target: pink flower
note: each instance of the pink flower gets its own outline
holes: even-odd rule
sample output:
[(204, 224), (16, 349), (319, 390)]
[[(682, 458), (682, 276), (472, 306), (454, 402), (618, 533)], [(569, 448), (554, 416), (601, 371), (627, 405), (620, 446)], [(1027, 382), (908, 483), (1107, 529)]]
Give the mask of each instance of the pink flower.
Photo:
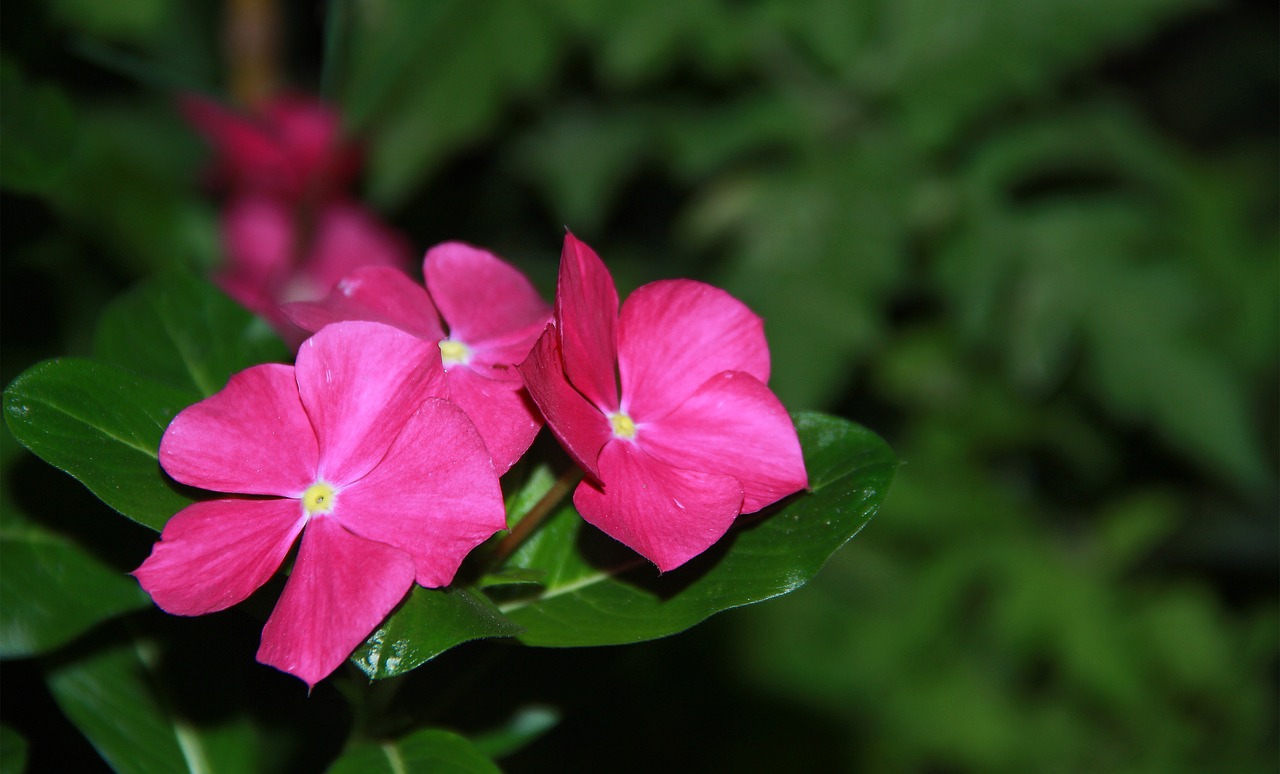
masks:
[(688, 279), (656, 282), (637, 289), (620, 308), (612, 277), (593, 250), (568, 233), (562, 254), (554, 319), (518, 370), (556, 437), (590, 477), (578, 486), (573, 500), (584, 519), (654, 562), (662, 572), (679, 566), (717, 542), (739, 514), (753, 512), (808, 485), (797, 434), (787, 412), (767, 386), (769, 356), (761, 319), (724, 291)]
[(318, 100), (295, 95), (279, 96), (262, 104), (252, 115), (242, 115), (210, 99), (186, 94), (178, 105), (192, 126), (212, 145), (218, 156), (214, 169), (215, 182), (231, 194), (220, 225), (226, 263), (214, 278), (218, 285), (245, 307), (267, 319), (291, 346), (296, 347), (306, 336), (278, 310), (281, 303), (322, 298), (344, 274), (364, 265), (407, 267), (409, 252), (401, 237), (380, 223), (373, 214), (345, 198), (344, 192), (360, 168), (361, 155), (356, 146), (342, 139), (340, 114)]
[(361, 163), (361, 154), (357, 146), (344, 140), (341, 133), (341, 118), (337, 111), (318, 100), (298, 95), (279, 96), (262, 104), (253, 115), (240, 114), (213, 100), (194, 95), (185, 95), (179, 99), (179, 108), (187, 120), (217, 152), (219, 158), (212, 172), (216, 183), (232, 191), (279, 195), (294, 201), (306, 198), (317, 202), (343, 191), (356, 175)]
[(415, 582), (432, 588), (449, 584), (466, 553), (506, 525), (499, 481), (477, 432), (461, 410), (440, 396), (444, 393), (443, 370), (423, 367), (424, 351), (435, 347), (388, 326), (363, 321), (330, 326), (304, 343), (294, 367), (276, 364), (257, 365), (234, 376), (222, 391), (182, 411), (165, 430), (159, 460), (172, 478), (191, 486), (233, 494), (192, 504), (170, 519), (147, 560), (133, 573), (159, 607), (176, 615), (198, 615), (221, 610), (244, 600), (276, 572), (301, 534), (301, 544), (284, 590), (264, 629), (257, 660), (297, 676), (312, 686), (336, 669), (400, 601)]
[(300, 227), (298, 209), (275, 196), (246, 195), (233, 200), (222, 214), (222, 239), (227, 262), (213, 280), (240, 304), (265, 318), (295, 348), (307, 334), (292, 324), (280, 310), (280, 305), (291, 301), (320, 299), (327, 294), (342, 277), (361, 266), (407, 267), (409, 250), (401, 237), (380, 223), (374, 215), (356, 204), (338, 201), (327, 203), (318, 213), (309, 231)]
[(338, 283), (328, 297), (319, 302), (287, 304), (283, 312), (297, 325), (310, 332), (341, 320), (371, 320), (390, 324), (439, 346), (431, 358), (445, 367), (448, 397), (464, 409), (477, 427), (491, 453), (498, 473), (505, 473), (529, 448), (543, 421), (526, 392), (515, 364), (524, 359), (551, 317), (551, 309), (520, 272), (491, 253), (459, 242), (448, 242), (429, 249), (424, 259), (425, 289), (397, 270), (382, 268), (359, 269)]

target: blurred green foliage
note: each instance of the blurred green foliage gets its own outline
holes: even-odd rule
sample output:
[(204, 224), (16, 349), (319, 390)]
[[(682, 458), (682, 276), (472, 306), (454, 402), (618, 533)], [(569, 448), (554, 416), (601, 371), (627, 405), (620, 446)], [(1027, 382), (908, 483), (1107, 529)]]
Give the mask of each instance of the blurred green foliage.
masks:
[[(773, 385), (791, 409), (836, 410), (884, 434), (905, 462), (881, 517), (794, 599), (735, 614), (667, 644), (638, 647), (621, 665), (528, 656), (521, 669), (604, 668), (618, 700), (595, 718), (566, 723), (508, 761), (512, 770), (591, 768), (603, 751), (629, 750), (613, 770), (782, 765), (877, 771), (1274, 771), (1277, 743), (1277, 462), (1280, 361), (1276, 9), (1268, 3), (1213, 5), (1196, 0), (722, 1), (335, 2), (282, 7), (290, 80), (300, 90), (326, 90), (369, 144), (368, 197), (420, 247), (457, 237), (498, 249), (550, 291), (563, 224), (598, 248), (624, 289), (659, 277), (692, 276), (725, 285), (764, 316), (774, 355)], [(136, 279), (175, 264), (203, 270), (218, 260), (214, 209), (196, 187), (203, 151), (172, 110), (172, 87), (218, 90), (227, 81), (218, 5), (149, 0), (102, 4), (64, 1), (10, 5), (0, 33), (0, 184), (4, 190), (4, 382), (41, 356), (88, 352), (93, 321), (110, 298)], [(665, 659), (683, 660), (724, 693), (719, 706)], [(4, 723), (26, 733), (19, 697), (5, 690)], [(6, 451), (6, 487), (20, 488), (13, 453)], [(556, 701), (554, 688), (533, 685), (531, 699)], [(666, 753), (648, 749), (654, 736), (675, 738)]]

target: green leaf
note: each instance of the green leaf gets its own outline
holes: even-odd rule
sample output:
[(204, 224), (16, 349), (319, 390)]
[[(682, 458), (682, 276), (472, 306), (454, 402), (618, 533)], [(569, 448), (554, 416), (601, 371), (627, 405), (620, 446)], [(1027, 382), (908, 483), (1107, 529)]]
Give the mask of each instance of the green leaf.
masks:
[(66, 717), (78, 728), (113, 769), (121, 774), (173, 774), (177, 772), (236, 774), (255, 770), (255, 730), (249, 722), (223, 720), (215, 727), (201, 727), (177, 709), (160, 687), (155, 649), (149, 640), (126, 638), (121, 641), (53, 669), (48, 682), (54, 697)]
[[(1145, 423), (1188, 456), (1243, 491), (1261, 492), (1269, 479), (1261, 437), (1250, 414), (1251, 399), (1235, 346), (1256, 328), (1244, 314), (1250, 264), (1248, 230), (1227, 220), (1201, 234), (1201, 224), (1217, 210), (1204, 192), (1214, 190), (1217, 180), (1162, 143), (1160, 137), (1112, 103), (1101, 104), (1012, 126), (980, 153), (964, 176), (971, 213), (939, 260), (939, 278), (960, 318), (954, 328), (972, 347), (1003, 349), (1012, 381), (1024, 391), (1045, 394), (1058, 389), (1073, 371), (1080, 373), (1094, 400), (1126, 422)], [(1085, 188), (1053, 182), (1065, 169), (1071, 178), (1096, 181)], [(1034, 196), (1019, 194), (1020, 188), (1048, 186)]]
[(498, 767), (465, 738), (453, 733), (436, 729), (425, 729), (394, 742), (357, 744), (352, 746), (328, 770), (328, 774), (467, 774), (499, 774)]
[(202, 154), (199, 141), (169, 103), (156, 101), (137, 106), (110, 104), (81, 105), (75, 122), (80, 136), (77, 148), (57, 186), (50, 188), (47, 196), (65, 226), (77, 233), (93, 235), (93, 245), (129, 276), (140, 276), (177, 266), (210, 266), (221, 259), (215, 208), (195, 195), (190, 177)]
[(55, 0), (51, 4), (53, 12), (61, 21), (87, 34), (121, 40), (144, 41), (151, 37), (161, 25), (171, 6), (169, 0), (125, 0), (105, 6), (92, 0)]
[(531, 584), (540, 585), (546, 575), (545, 571), (533, 569), (512, 568), (501, 572), (484, 574), (476, 585), (481, 588), (506, 585), (524, 585)]
[(890, 131), (870, 131), (860, 134), (858, 143), (829, 147), (817, 157), (780, 168), (723, 177), (719, 183), (704, 188), (686, 216), (691, 240), (709, 249), (726, 240), (733, 244), (736, 258), (718, 269), (713, 280), (768, 321), (773, 364), (770, 386), (788, 407), (807, 409), (832, 405), (842, 399), (854, 361), (863, 358), (886, 326), (882, 315), (875, 313), (909, 264), (903, 249), (910, 239), (908, 226), (920, 160)]
[(113, 366), (82, 359), (67, 358), (42, 362), (22, 373), (4, 392), (4, 414), (11, 432), (23, 445), (50, 464), (72, 475), (112, 508), (144, 525), (160, 531), (170, 516), (192, 501), (162, 472), (158, 462), (158, 448), (163, 432), (176, 413), (197, 400), (198, 395), (164, 385)]
[(0, 772), (7, 774), (20, 774), (24, 771), (27, 757), (27, 744), (24, 738), (7, 725), (0, 725)]
[(481, 752), (492, 758), (499, 758), (513, 753), (523, 748), (554, 727), (560, 721), (560, 714), (553, 708), (535, 705), (521, 708), (506, 724), (475, 737), (472, 741)]
[(40, 192), (52, 183), (63, 170), (75, 139), (75, 118), (71, 104), (63, 92), (52, 86), (29, 83), (12, 63), (0, 60), (0, 138), (0, 186), (24, 192)]
[(13, 503), (4, 501), (0, 505), (0, 564), (4, 569), (0, 576), (0, 658), (18, 658), (37, 654), (62, 645), (101, 621), (124, 612), (149, 605), (149, 599), (133, 580), (109, 567), (71, 540), (44, 528), (19, 514)]
[(540, 88), (552, 73), (559, 51), (556, 29), (535, 5), (514, 0), (478, 4), (454, 2), (361, 4), (352, 29), (350, 71), (341, 88), (343, 108), (355, 128), (370, 131), (369, 198), (383, 206), (395, 205), (411, 193), (415, 186), (451, 156), (493, 130), (513, 94)]
[(1138, 0), (1121, 4), (1098, 0), (1046, 0), (1030, 3), (1019, 0), (987, 0), (969, 7), (963, 24), (957, 23), (956, 8), (926, 0), (910, 0), (887, 5), (874, 41), (860, 48), (855, 70), (860, 90), (868, 90), (893, 102), (901, 130), (921, 143), (934, 147), (951, 139), (969, 121), (1003, 103), (1048, 91), (1052, 83), (1066, 74), (1151, 35), (1160, 23), (1203, 3), (1199, 0)]
[(96, 359), (118, 365), (174, 387), (194, 391), (206, 397), (221, 389), (232, 374), (256, 364), (270, 361), (285, 362), (290, 358), (287, 349), (263, 321), (253, 316), (205, 280), (184, 272), (173, 272), (144, 283), (115, 301), (104, 313), (97, 329), (94, 350)]
[[(804, 412), (795, 416), (812, 488), (759, 515), (744, 517), (715, 547), (679, 569), (659, 576), (649, 563), (587, 526), (570, 506), (558, 511), (512, 558), (511, 565), (547, 571), (546, 584), (538, 595), (505, 598), (498, 608), (527, 630), (519, 639), (529, 644), (543, 646), (580, 646), (630, 643), (664, 636), (686, 629), (717, 612), (783, 595), (809, 582), (831, 555), (869, 522), (883, 501), (898, 463), (890, 448), (873, 433), (839, 418)], [(495, 596), (508, 586), (491, 590)]]
[(645, 109), (605, 112), (600, 110), (582, 107), (567, 109), (556, 114), (526, 137), (517, 149), (518, 161), (532, 184), (543, 189), (564, 221), (585, 232), (597, 229), (611, 211), (623, 185), (636, 168), (644, 162), (653, 122)]
[(516, 636), (522, 629), (505, 618), (484, 598), (465, 590), (457, 589), (434, 590), (415, 586), (411, 595), (369, 638), (351, 657), (353, 663), (372, 679), (381, 679), (405, 673), (459, 644), (475, 639)]

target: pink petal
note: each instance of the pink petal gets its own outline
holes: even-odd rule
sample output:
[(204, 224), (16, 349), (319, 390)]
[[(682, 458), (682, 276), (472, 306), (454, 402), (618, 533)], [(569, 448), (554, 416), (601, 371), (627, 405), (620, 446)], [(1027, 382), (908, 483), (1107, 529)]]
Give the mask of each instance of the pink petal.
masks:
[(264, 628), (256, 660), (299, 677), (311, 687), (335, 670), (357, 648), (402, 599), (413, 583), (414, 569), (412, 557), (398, 549), (350, 534), (334, 518), (320, 516), (312, 518), (305, 529), (295, 565), (280, 599)]
[(283, 201), (272, 197), (251, 195), (237, 198), (229, 204), (222, 217), (222, 234), (225, 262), (215, 277), (215, 283), (244, 307), (266, 319), (294, 349), (306, 335), (286, 320), (279, 309), (279, 297), (288, 286), (294, 271), (296, 239), (293, 209)]
[(783, 405), (765, 385), (749, 374), (730, 371), (713, 376), (674, 411), (659, 420), (643, 425), (637, 438), (639, 445), (657, 460), (675, 467), (731, 475), (741, 483), (744, 493), (742, 512), (750, 513), (808, 486), (802, 453), (795, 428)]
[(409, 420), (381, 463), (364, 478), (340, 491), (333, 515), (354, 534), (407, 551), (414, 559), (417, 583), (429, 587), (448, 585), (466, 554), (496, 532), (506, 528), (505, 509), (497, 474), (475, 426), (458, 407), (446, 400), (430, 399)]
[(615, 411), (618, 407), (618, 393), (615, 372), (617, 360), (617, 341), (615, 335), (618, 307), (618, 296), (610, 274), (595, 252), (567, 232), (562, 253), (557, 289), (555, 316), (566, 375), (570, 383), (590, 402), (604, 411)]
[(582, 469), (598, 480), (597, 458), (602, 447), (613, 436), (608, 420), (601, 411), (589, 403), (566, 381), (559, 348), (559, 339), (553, 326), (548, 326), (529, 356), (518, 368), (530, 395), (545, 418), (548, 425), (564, 447)]
[(319, 458), (316, 436), (300, 400), (293, 367), (277, 364), (264, 364), (247, 369), (233, 376), (221, 391), (179, 413), (168, 427), (160, 443), (159, 461), (168, 474), (182, 483), (212, 491), (297, 497), (314, 481)]
[(169, 520), (148, 558), (133, 574), (159, 607), (171, 614), (192, 616), (223, 610), (244, 600), (270, 578), (280, 566), (305, 522), (305, 514), (297, 499), (226, 499), (197, 502), (180, 511)]
[(606, 445), (599, 457), (603, 488), (585, 481), (575, 490), (574, 503), (585, 520), (652, 561), (663, 572), (674, 569), (704, 551), (725, 534), (738, 514), (742, 501), (742, 490), (732, 477), (673, 468), (655, 460), (634, 444), (624, 441), (615, 441)]
[(498, 381), (482, 377), (467, 367), (456, 367), (449, 370), (446, 376), (450, 399), (462, 409), (474, 424), (490, 453), (499, 475), (504, 474), (529, 448), (542, 425), (542, 418), (514, 368), (509, 369), (516, 375), (517, 381)]
[[(228, 204), (221, 217), (221, 231), (225, 260), (221, 275), (235, 280), (247, 286), (254, 298), (273, 299), (276, 287), (289, 276), (293, 259), (294, 237), (293, 212), (285, 203), (273, 198), (253, 195), (237, 197)], [(250, 307), (240, 296), (232, 295)]]
[(501, 340), (518, 331), (525, 331), (526, 349), (508, 362), (513, 364), (523, 358), (551, 317), (552, 310), (522, 273), (491, 253), (460, 242), (447, 242), (431, 248), (423, 259), (426, 285), (449, 327), (450, 337), (474, 347), (491, 340)]
[(179, 107), (184, 116), (218, 152), (221, 183), (237, 188), (284, 195), (292, 199), (306, 195), (318, 200), (341, 189), (355, 176), (361, 160), (358, 150), (341, 138), (341, 118), (333, 108), (313, 98), (288, 95), (272, 99), (255, 115), (242, 115), (212, 100), (193, 95), (185, 95), (179, 98)]
[(353, 148), (345, 144), (341, 132), (341, 116), (334, 108), (313, 98), (296, 95), (283, 95), (275, 98), (263, 106), (262, 112), (277, 141), (286, 153), (293, 173), (300, 186), (315, 186), (322, 191), (337, 190), (351, 181), (358, 169), (361, 155)]
[(352, 320), (361, 320), (385, 323), (428, 341), (437, 342), (445, 336), (437, 311), (425, 289), (398, 269), (382, 266), (357, 268), (341, 280), (323, 300), (287, 303), (282, 308), (286, 317), (305, 330), (315, 332), (330, 323)]
[(368, 210), (352, 203), (334, 203), (325, 207), (319, 216), (310, 251), (299, 271), (278, 301), (283, 302), (316, 300), (326, 295), (341, 278), (359, 268), (366, 266), (408, 267), (410, 251), (402, 237), (384, 225)]
[(546, 320), (536, 329), (523, 329), (515, 333), (505, 341), (487, 341), (478, 346), (472, 346), (472, 360), (465, 366), (478, 376), (492, 380), (521, 383), (521, 379), (515, 366), (526, 358), (547, 325)]
[(226, 183), (260, 189), (280, 187), (283, 178), (288, 178), (287, 162), (277, 141), (260, 122), (232, 111), (216, 101), (195, 95), (183, 95), (179, 100), (179, 108), (185, 119), (200, 133), (219, 155), (220, 171)]
[(424, 341), (390, 326), (372, 322), (350, 321), (328, 325), (303, 343), (296, 360), (296, 374), (300, 396), (315, 429), (320, 451), (319, 477), (339, 486), (356, 481), (379, 463), (406, 420), (426, 398), (448, 396), (437, 343)]
[(729, 370), (744, 371), (767, 383), (769, 372), (769, 354), (761, 319), (723, 290), (691, 280), (667, 280), (643, 286), (630, 295), (622, 307), (619, 325), (619, 367), (626, 412), (637, 422), (654, 420), (671, 410), (714, 374)]

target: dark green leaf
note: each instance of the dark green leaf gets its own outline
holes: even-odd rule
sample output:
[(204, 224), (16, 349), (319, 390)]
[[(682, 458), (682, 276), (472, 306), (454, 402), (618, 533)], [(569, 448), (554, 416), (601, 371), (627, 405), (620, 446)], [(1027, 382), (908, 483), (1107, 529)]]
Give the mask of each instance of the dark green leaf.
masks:
[(74, 42), (72, 49), (76, 54), (102, 69), (151, 88), (171, 92), (208, 90), (207, 84), (174, 67), (173, 63), (166, 63), (154, 58), (139, 55), (96, 38), (84, 37)]
[(484, 575), (476, 584), (481, 588), (485, 588), (493, 586), (533, 584), (540, 585), (546, 577), (546, 572), (542, 570), (517, 568), (514, 568)]
[(858, 144), (832, 148), (817, 161), (753, 174), (727, 176), (719, 185), (706, 187), (691, 209), (688, 220), (691, 238), (709, 247), (725, 239), (737, 243), (738, 259), (718, 270), (714, 281), (769, 321), (768, 332), (773, 366), (770, 386), (788, 407), (808, 409), (832, 405), (843, 394), (855, 356), (868, 351), (881, 332), (885, 319), (874, 311), (908, 264), (902, 248), (909, 236), (906, 226), (915, 194), (911, 189), (919, 174), (919, 159), (892, 132), (864, 132)]
[(786, 594), (811, 580), (828, 558), (868, 522), (883, 501), (898, 462), (886, 444), (871, 432), (841, 419), (806, 413), (795, 416), (813, 491), (795, 496), (760, 515), (744, 517), (719, 544), (681, 568), (661, 575), (646, 561), (587, 526), (570, 506), (560, 510), (512, 557), (511, 566), (547, 570), (546, 584), (538, 595), (508, 598), (498, 607), (527, 630), (519, 639), (529, 644), (544, 646), (580, 646), (630, 643), (668, 635), (690, 627), (717, 612)]
[(862, 89), (879, 92), (895, 102), (902, 131), (931, 147), (951, 139), (968, 121), (999, 104), (1049, 89), (1050, 84), (1070, 71), (1149, 35), (1157, 23), (1199, 4), (1198, 0), (1142, 0), (1117, 5), (1101, 0), (1046, 0), (1032, 4), (1015, 0), (989, 0), (968, 17), (968, 23), (958, 26), (951, 7), (922, 0), (889, 5), (874, 42), (861, 48), (855, 72)]
[(511, 95), (538, 86), (550, 75), (558, 53), (555, 28), (535, 5), (512, 0), (479, 4), (458, 2), (406, 3), (361, 7), (351, 40), (351, 69), (342, 86), (343, 105), (354, 127), (371, 132), (369, 160), (370, 198), (384, 206), (401, 201), (422, 178), (459, 149), (481, 138), (494, 127)]
[(149, 604), (149, 599), (132, 579), (108, 567), (71, 540), (44, 528), (20, 515), (12, 502), (0, 502), (0, 600), (0, 658), (26, 657), (62, 645), (102, 620)]
[(7, 725), (0, 725), (0, 772), (7, 774), (22, 774), (25, 768), (27, 754), (27, 744), (25, 739)]
[(488, 731), (472, 739), (476, 747), (484, 754), (495, 759), (514, 753), (538, 738), (555, 726), (560, 721), (560, 714), (552, 708), (543, 706), (529, 706), (521, 709), (502, 727)]
[(81, 107), (75, 122), (80, 135), (77, 148), (57, 186), (50, 189), (48, 197), (65, 225), (94, 236), (94, 244), (103, 247), (103, 254), (130, 275), (143, 275), (177, 266), (211, 266), (220, 259), (216, 213), (211, 205), (197, 198), (190, 179), (201, 155), (200, 143), (170, 104), (157, 101), (142, 109), (104, 103)]
[(180, 389), (192, 389), (206, 397), (221, 389), (232, 374), (257, 363), (288, 360), (290, 355), (271, 329), (207, 282), (184, 272), (174, 272), (151, 280), (116, 300), (105, 312), (96, 332), (95, 357)]
[(88, 34), (123, 40), (147, 40), (162, 23), (170, 5), (168, 0), (123, 0), (108, 6), (88, 0), (56, 0), (50, 4), (54, 13), (67, 24)]
[(216, 728), (202, 727), (178, 711), (162, 690), (155, 670), (156, 654), (152, 641), (129, 638), (53, 669), (49, 679), (50, 690), (66, 717), (79, 729), (115, 771), (124, 774), (174, 774), (178, 772), (238, 774), (255, 770), (254, 729), (246, 720), (222, 722)]
[(485, 599), (468, 591), (459, 589), (433, 590), (415, 586), (411, 595), (369, 638), (350, 658), (370, 679), (380, 679), (401, 674), (413, 669), (456, 645), (475, 639), (516, 636), (522, 629), (505, 618)]
[(358, 744), (353, 746), (327, 770), (329, 774), (444, 774), (500, 774), (498, 767), (465, 738), (453, 733), (436, 729), (424, 729), (395, 742)]
[(53, 86), (29, 83), (13, 64), (0, 60), (0, 138), (0, 186), (24, 192), (42, 191), (62, 172), (75, 138), (73, 108), (64, 94)]
[(195, 393), (175, 389), (112, 366), (87, 360), (67, 358), (42, 362), (22, 373), (4, 393), (5, 418), (13, 435), (39, 457), (76, 478), (107, 504), (141, 524), (159, 530), (174, 513), (191, 502), (162, 471), (158, 463), (158, 447), (165, 428), (179, 410), (198, 400)]
[(528, 136), (519, 151), (519, 163), (527, 172), (532, 183), (543, 188), (565, 222), (575, 224), (575, 228), (586, 231), (595, 230), (612, 209), (615, 197), (634, 170), (644, 162), (652, 123), (643, 110), (606, 112), (583, 108), (559, 113)]

